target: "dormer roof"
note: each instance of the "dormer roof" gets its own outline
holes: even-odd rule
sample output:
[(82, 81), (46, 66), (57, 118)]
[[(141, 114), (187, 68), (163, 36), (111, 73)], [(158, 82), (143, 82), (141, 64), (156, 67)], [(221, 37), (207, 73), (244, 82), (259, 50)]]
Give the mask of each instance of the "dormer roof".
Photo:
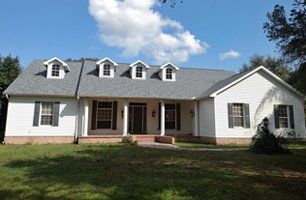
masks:
[(43, 63), (46, 67), (47, 66), (51, 63), (55, 61), (56, 61), (60, 62), (63, 66), (66, 72), (67, 70), (69, 73), (70, 69), (67, 63), (66, 63), (60, 59), (56, 57), (54, 57), (48, 60)]
[(129, 65), (131, 66), (129, 67), (133, 67), (140, 63), (141, 64), (145, 66), (147, 70), (148, 68), (149, 70), (150, 66), (146, 64), (142, 61), (140, 60), (138, 60), (133, 63)]
[(114, 66), (118, 66), (118, 64), (109, 58), (107, 57), (103, 58), (103, 59), (98, 61), (97, 63), (96, 61), (96, 65), (99, 65), (104, 62), (107, 61), (111, 62)]
[(170, 62), (167, 62), (167, 63), (161, 66), (160, 68), (161, 70), (169, 66), (169, 65), (177, 71), (180, 69), (177, 67), (177, 66)]

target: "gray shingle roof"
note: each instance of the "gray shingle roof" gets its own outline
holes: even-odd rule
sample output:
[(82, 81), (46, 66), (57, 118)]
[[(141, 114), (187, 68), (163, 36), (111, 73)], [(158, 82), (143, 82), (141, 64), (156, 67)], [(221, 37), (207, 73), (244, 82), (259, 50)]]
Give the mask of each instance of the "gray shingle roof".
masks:
[(162, 81), (157, 74), (159, 66), (150, 66), (147, 72), (146, 80), (141, 80), (131, 79), (128, 71), (129, 64), (118, 63), (114, 78), (102, 78), (98, 77), (98, 73), (95, 62), (91, 61), (85, 61), (83, 67), (82, 73), (80, 77), (82, 62), (67, 62), (71, 71), (66, 74), (64, 79), (47, 79), (45, 75), (47, 70), (43, 64), (43, 60), (34, 60), (10, 86), (6, 89), (5, 94), (14, 95), (39, 95), (62, 96), (96, 97), (145, 98), (185, 99), (191, 99), (195, 97), (202, 96), (207, 90), (211, 90), (217, 82), (231, 77), (234, 73), (229, 71), (219, 70), (181, 68), (176, 73), (176, 81)]
[(60, 96), (75, 96), (79, 77), (80, 72), (82, 64), (81, 62), (66, 62), (71, 67), (71, 71), (65, 74), (64, 79), (46, 79), (46, 72), (47, 74), (46, 68), (43, 64), (44, 60), (35, 60), (26, 68), (25, 68), (15, 81), (4, 91), (4, 94), (15, 95), (37, 95)]
[(197, 99), (201, 99), (207, 97), (222, 88), (234, 81), (242, 77), (246, 74), (250, 72), (251, 71), (246, 71), (244, 72), (240, 72), (242, 73), (235, 74), (217, 82), (201, 94), (202, 95), (197, 96)]

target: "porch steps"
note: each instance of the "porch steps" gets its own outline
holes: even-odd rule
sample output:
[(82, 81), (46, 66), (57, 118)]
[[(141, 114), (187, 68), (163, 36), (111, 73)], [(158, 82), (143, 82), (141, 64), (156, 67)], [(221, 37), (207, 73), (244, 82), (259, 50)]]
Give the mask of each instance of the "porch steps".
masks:
[(114, 143), (118, 143), (122, 141), (122, 135), (94, 135), (90, 136), (90, 135), (88, 136), (84, 136), (78, 137), (78, 144), (97, 144)]
[(133, 135), (134, 140), (138, 141), (139, 142), (154, 142), (155, 140), (155, 136), (157, 135)]

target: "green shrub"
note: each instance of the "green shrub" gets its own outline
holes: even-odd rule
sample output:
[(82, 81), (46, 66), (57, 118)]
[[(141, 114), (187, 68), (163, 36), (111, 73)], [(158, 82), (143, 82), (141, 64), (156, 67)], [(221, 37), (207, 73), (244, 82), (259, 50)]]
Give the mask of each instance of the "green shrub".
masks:
[(133, 137), (131, 136), (125, 136), (121, 138), (123, 139), (122, 140), (121, 143), (128, 144), (136, 144), (137, 142), (133, 140)]
[(288, 149), (283, 145), (287, 143), (287, 139), (281, 135), (277, 136), (276, 136), (271, 132), (270, 131), (268, 126), (269, 122), (267, 118), (266, 118), (258, 125), (257, 130), (257, 132), (253, 138), (252, 137), (252, 142), (250, 146), (250, 150), (255, 153), (262, 154), (283, 154), (290, 153), (289, 149)]

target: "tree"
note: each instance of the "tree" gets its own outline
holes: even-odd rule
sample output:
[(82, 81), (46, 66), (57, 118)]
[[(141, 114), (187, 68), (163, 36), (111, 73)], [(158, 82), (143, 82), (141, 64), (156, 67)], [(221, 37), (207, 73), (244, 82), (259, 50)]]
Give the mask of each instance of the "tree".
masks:
[(271, 56), (265, 56), (255, 55), (250, 58), (249, 63), (245, 64), (241, 67), (240, 72), (248, 71), (260, 66), (264, 66), (265, 67), (277, 75), (281, 78), (286, 81), (288, 81), (290, 77), (291, 69), (283, 60), (275, 58), (269, 57)]
[(3, 94), (4, 91), (17, 77), (20, 74), (21, 70), (18, 57), (13, 58), (10, 54), (9, 56), (5, 57), (0, 56), (0, 133), (3, 133), (5, 129), (5, 126), (7, 107), (8, 102), (6, 98)]
[(288, 16), (287, 18), (284, 7), (280, 5), (276, 5), (271, 13), (267, 13), (268, 22), (264, 23), (263, 27), (266, 34), (270, 41), (274, 41), (279, 49), (285, 61), (299, 65), (306, 62), (306, 0), (295, 0), (293, 4), (292, 3), (293, 8), (290, 12), (289, 18)]

